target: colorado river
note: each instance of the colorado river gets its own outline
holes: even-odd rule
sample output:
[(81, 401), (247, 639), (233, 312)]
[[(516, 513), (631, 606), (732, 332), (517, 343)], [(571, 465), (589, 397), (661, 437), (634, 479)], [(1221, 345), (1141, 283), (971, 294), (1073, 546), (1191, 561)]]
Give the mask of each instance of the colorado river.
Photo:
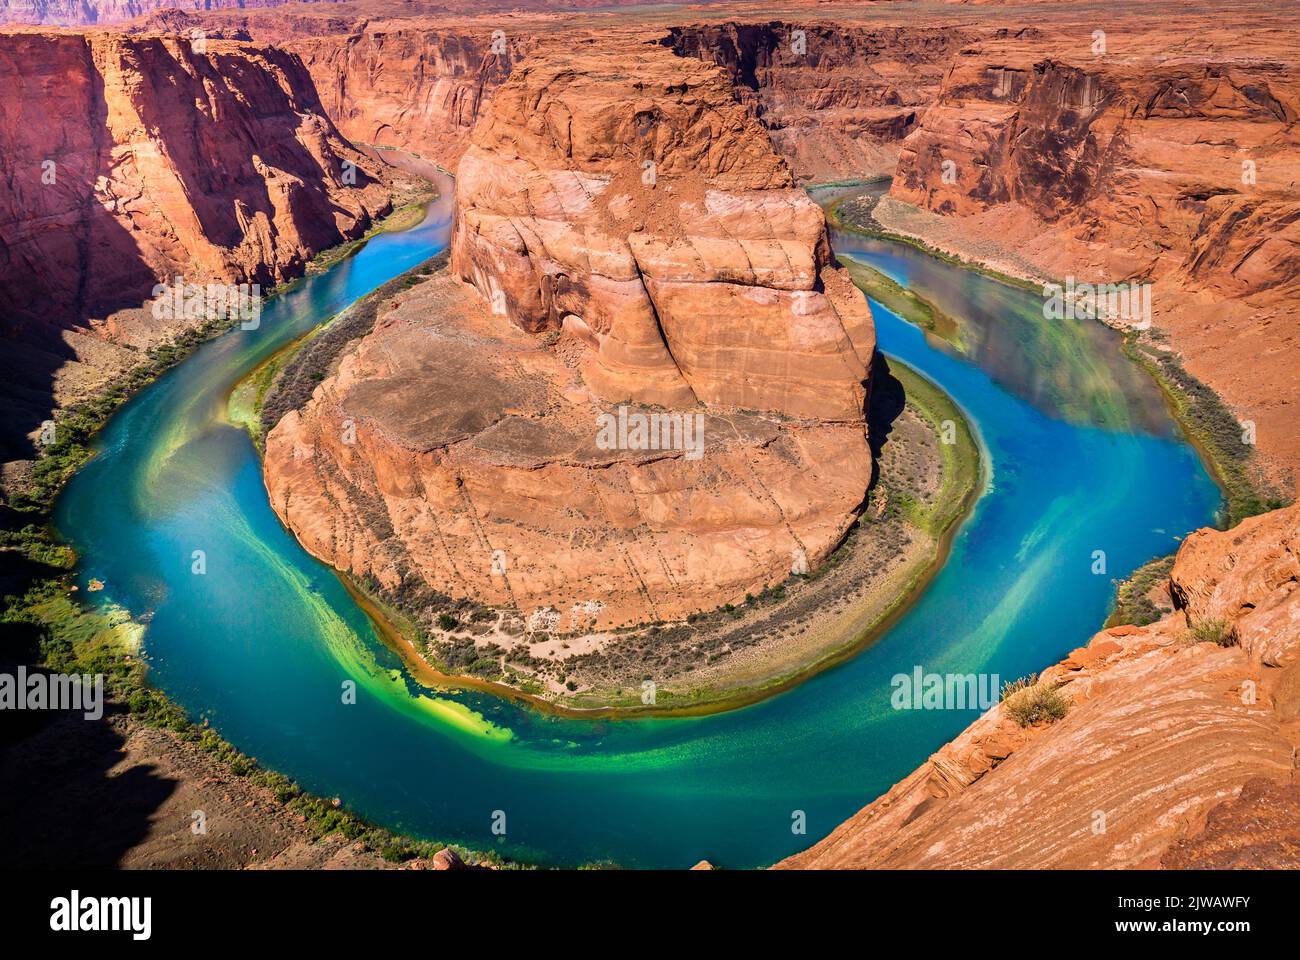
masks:
[[(80, 551), (80, 584), (99, 577), (107, 586), (97, 597), (149, 619), (145, 643), (154, 682), (196, 716), (206, 717), (233, 745), (316, 792), (397, 830), (554, 864), (612, 860), (627, 866), (683, 867), (705, 858), (725, 868), (764, 865), (806, 847), (903, 776), (974, 717), (975, 711), (896, 711), (890, 708), (891, 676), (912, 671), (996, 673), (1006, 681), (1042, 668), (1087, 639), (1104, 619), (1115, 579), (1176, 546), (1176, 538), (1213, 520), (1219, 492), (1168, 416), (1157, 388), (1121, 356), (1117, 335), (1095, 323), (1046, 331), (1038, 297), (896, 244), (836, 235), (836, 247), (917, 291), (955, 319), (960, 337), (940, 342), (873, 303), (880, 348), (935, 380), (966, 410), (986, 450), (991, 482), (953, 542), (950, 559), (919, 600), (883, 637), (848, 662), (761, 704), (710, 717), (583, 722), (551, 716), (483, 694), (429, 691), (410, 677), (330, 570), (309, 556), (281, 526), (268, 505), (257, 456), (246, 433), (225, 421), (226, 394), (257, 363), (367, 292), (442, 249), (449, 238), (450, 190), (418, 228), (379, 235), (337, 266), (266, 305), (259, 330), (231, 332), (207, 344), (124, 406), (96, 440), (96, 454), (59, 500), (55, 524)], [(346, 680), (357, 682), (356, 704), (342, 702)], [(796, 810), (806, 817), (806, 834), (792, 832)], [(1106, 573), (1094, 573), (1095, 551), (1105, 551)], [(199, 549), (207, 572), (191, 572)], [(491, 832), (504, 813), (505, 837)]]

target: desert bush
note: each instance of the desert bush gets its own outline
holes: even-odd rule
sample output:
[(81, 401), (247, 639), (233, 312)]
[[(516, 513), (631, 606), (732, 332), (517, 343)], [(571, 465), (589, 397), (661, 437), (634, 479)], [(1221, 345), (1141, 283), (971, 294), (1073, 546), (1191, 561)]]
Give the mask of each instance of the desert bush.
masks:
[(1235, 640), (1231, 634), (1230, 627), (1224, 619), (1213, 618), (1191, 624), (1190, 629), (1191, 635), (1195, 643), (1209, 642), (1225, 647), (1234, 645)]
[(1033, 677), (1004, 685), (1003, 703), (1006, 714), (1023, 728), (1042, 722), (1051, 723), (1063, 718), (1069, 710), (1069, 702), (1054, 686), (1032, 683)]

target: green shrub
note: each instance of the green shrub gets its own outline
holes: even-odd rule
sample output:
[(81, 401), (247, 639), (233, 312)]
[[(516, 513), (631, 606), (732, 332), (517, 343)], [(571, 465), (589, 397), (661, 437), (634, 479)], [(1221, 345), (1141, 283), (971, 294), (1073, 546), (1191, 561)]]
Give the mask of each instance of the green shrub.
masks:
[(1033, 677), (1006, 684), (1003, 691), (1003, 703), (1006, 714), (1023, 728), (1042, 722), (1050, 723), (1062, 719), (1069, 711), (1069, 701), (1053, 686), (1042, 684), (1033, 684)]
[(1035, 685), (1037, 681), (1037, 674), (1033, 673), (1028, 676), (1004, 683), (1001, 693), (1001, 701), (1005, 702), (1017, 693)]
[(1235, 639), (1231, 634), (1230, 627), (1224, 619), (1213, 618), (1194, 623), (1189, 628), (1195, 643), (1209, 642), (1225, 647), (1235, 645)]

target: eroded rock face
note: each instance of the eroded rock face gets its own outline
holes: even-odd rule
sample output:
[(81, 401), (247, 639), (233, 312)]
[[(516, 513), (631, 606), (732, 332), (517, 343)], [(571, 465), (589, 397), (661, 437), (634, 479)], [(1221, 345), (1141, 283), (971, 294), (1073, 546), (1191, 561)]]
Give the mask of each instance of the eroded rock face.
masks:
[(1152, 316), (1121, 318), (1132, 323), (1150, 319), (1186, 359), (1187, 368), (1256, 425), (1260, 451), (1285, 468), (1300, 469), (1300, 433), (1294, 430), (1294, 300), (1300, 288), (1300, 143), (1295, 132), (1300, 110), (1300, 74), (1292, 54), (1300, 35), (1290, 23), (1253, 34), (1202, 22), (1175, 46), (1166, 35), (1111, 34), (1112, 51), (1091, 56), (1079, 32), (988, 38), (964, 48), (954, 57), (937, 99), (904, 144), (890, 196), (940, 214), (960, 218), (970, 238), (1001, 242), (1032, 263), (1036, 275), (1096, 284), (1135, 279), (1152, 282)]
[(59, 327), (148, 300), (156, 283), (181, 274), (190, 282), (249, 281), (269, 286), (294, 275), (318, 251), (364, 231), (388, 206), (388, 192), (375, 176), (376, 164), (345, 141), (322, 112), (310, 79), (297, 58), (282, 51), (211, 41), (204, 51), (187, 42), (162, 38), (22, 32), (0, 35), (0, 171), (10, 188), (0, 198), (0, 312), (8, 329)]
[[(579, 53), (520, 64), (498, 93), (460, 167), (452, 269), (405, 292), (301, 410), (284, 417), (267, 438), (266, 476), (273, 506), (313, 554), (397, 591), (412, 579), (445, 594), (518, 609), (534, 630), (581, 631), (673, 619), (735, 601), (787, 577), (797, 562), (815, 565), (833, 549), (857, 515), (872, 468), (864, 421), (867, 369), (875, 343), (866, 303), (828, 258), (821, 211), (804, 196), (758, 126), (736, 102), (718, 68), (650, 46), (644, 53)], [(685, 417), (703, 445), (662, 443), (650, 450), (601, 432), (602, 415), (617, 419), (623, 414)], [(654, 164), (654, 183), (642, 182), (645, 160)]]
[(515, 63), (546, 50), (562, 58), (593, 35), (605, 46), (632, 50), (654, 43), (722, 67), (742, 104), (766, 128), (774, 146), (801, 180), (891, 175), (903, 140), (938, 93), (945, 65), (971, 31), (947, 27), (879, 28), (809, 22), (733, 22), (672, 27), (665, 33), (611, 20), (576, 36), (571, 23), (535, 16), (524, 19), (448, 22), (444, 19), (348, 20), (320, 11), (206, 15), (170, 10), (131, 24), (152, 32), (203, 29), (209, 35), (277, 42), (300, 54), (312, 74), (327, 112), (342, 132), (355, 142), (386, 144), (411, 150), (453, 169), (469, 144), (470, 131)]
[(1231, 531), (1200, 530), (1186, 538), (1170, 580), (1172, 596), (1194, 624), (1222, 620), (1229, 636), (1251, 657), (1270, 667), (1286, 667), (1300, 659), (1300, 542), (1300, 525), (1287, 520), (1296, 513), (1294, 509), (1248, 518)]
[(288, 43), (288, 47), (299, 54), (312, 75), (326, 111), (346, 136), (355, 141), (410, 150), (454, 169), (468, 143), (470, 131), (515, 62), (527, 54), (536, 44), (529, 34), (494, 37), (490, 29), (444, 29), (418, 24), (392, 24), (363, 28), (354, 34), (327, 36)]
[[(309, 550), (337, 567), (374, 578), (393, 591), (409, 576), (444, 594), (520, 610), (534, 630), (578, 631), (670, 619), (740, 599), (786, 577), (799, 550), (814, 564), (840, 540), (862, 497), (871, 467), (861, 424), (780, 421), (732, 410), (700, 411), (704, 455), (692, 460), (685, 450), (626, 450), (601, 448), (596, 418), (616, 408), (593, 401), (573, 360), (587, 346), (566, 335), (552, 347), (487, 310), (473, 288), (445, 274), (411, 289), (318, 389), (308, 406), (285, 417), (268, 435), (265, 472), (272, 505)], [(632, 413), (653, 412), (632, 404)]]
[(567, 58), (546, 57), (519, 67), (497, 95), (460, 165), (452, 268), (513, 322), (532, 333), (568, 329), (591, 346), (582, 363), (587, 385), (600, 397), (680, 407), (702, 402), (804, 417), (860, 422), (874, 338), (865, 301), (830, 258), (821, 209), (798, 188), (761, 128), (732, 97), (727, 79), (716, 67), (652, 48), (612, 55), (596, 50)]
[(719, 63), (727, 72), (741, 101), (768, 130), (774, 145), (801, 178), (817, 180), (892, 175), (902, 140), (911, 133), (938, 92), (948, 61), (971, 33), (963, 28), (915, 26), (904, 28), (794, 21), (740, 22), (673, 27), (663, 42), (677, 53)]
[(1101, 57), (1081, 63), (1042, 58), (1042, 43), (989, 42), (964, 50), (954, 59), (936, 102), (902, 150), (893, 195), (928, 209), (961, 216), (1009, 203), (1076, 239), (1098, 240), (1127, 255), (1130, 272), (1158, 276), (1172, 271), (1185, 280), (1239, 296), (1295, 280), (1300, 270), (1299, 203), (1289, 185), (1300, 166), (1292, 157), (1297, 144), (1289, 128), (1300, 115), (1300, 75), (1292, 64), (1252, 59)]
[[(1295, 550), (1300, 531), (1300, 506), (1249, 519), (1230, 532), (1199, 531), (1182, 546), (1170, 578), (1178, 611), (1148, 627), (1123, 626), (1104, 631), (1040, 677), (1073, 702), (1067, 716), (1052, 724), (1022, 729), (995, 706), (918, 769), (815, 846), (783, 862), (782, 867), (1022, 868), (1047, 867), (1098, 868), (1209, 865), (1296, 867), (1296, 844), (1277, 840), (1288, 828), (1267, 803), (1296, 803), (1291, 779), (1300, 672), (1300, 609)], [(1239, 647), (1195, 641), (1187, 626), (1222, 618), (1227, 638), (1242, 637)], [(1096, 830), (1098, 810), (1105, 815), (1105, 830)], [(1258, 835), (1258, 825), (1267, 820), (1269, 837)]]

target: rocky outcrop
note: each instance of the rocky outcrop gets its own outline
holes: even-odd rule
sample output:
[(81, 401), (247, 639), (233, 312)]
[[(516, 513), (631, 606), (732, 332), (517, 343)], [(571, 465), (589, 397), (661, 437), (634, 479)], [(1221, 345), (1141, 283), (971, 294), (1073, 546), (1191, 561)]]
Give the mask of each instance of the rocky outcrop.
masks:
[(715, 62), (726, 70), (740, 99), (768, 130), (773, 143), (800, 178), (819, 180), (888, 175), (893, 172), (902, 140), (915, 129), (921, 116), (937, 94), (948, 62), (970, 33), (966, 29), (928, 26), (882, 27), (794, 21), (734, 22), (673, 27), (662, 42), (679, 54)]
[(936, 101), (904, 144), (891, 197), (960, 220), (969, 236), (1000, 241), (1031, 262), (1038, 275), (1093, 284), (1135, 279), (1152, 282), (1150, 318), (1184, 357), (1188, 368), (1255, 424), (1260, 449), (1283, 467), (1300, 468), (1300, 445), (1291, 393), (1296, 345), (1290, 306), (1300, 288), (1300, 153), (1295, 124), (1300, 112), (1300, 72), (1292, 54), (1300, 35), (1293, 26), (1227, 38), (1207, 26), (1198, 37), (1175, 46), (1166, 38), (1125, 35), (1118, 48), (1092, 55), (1079, 35), (1004, 36), (970, 44), (955, 56)]
[[(399, 593), (414, 582), (447, 595), (517, 609), (534, 631), (581, 631), (683, 618), (783, 580), (801, 557), (813, 566), (834, 548), (856, 516), (872, 471), (864, 418), (867, 372), (875, 341), (866, 303), (830, 260), (820, 210), (795, 188), (790, 173), (716, 67), (651, 47), (616, 54), (593, 49), (521, 63), (497, 94), (460, 166), (451, 270), (404, 293), (303, 408), (286, 416), (267, 437), (266, 476), (273, 506), (311, 552)], [(625, 425), (651, 415), (678, 432), (642, 443)]]
[(8, 335), (60, 327), (148, 300), (157, 281), (180, 275), (188, 281), (255, 282), (269, 286), (296, 274), (318, 251), (362, 232), (388, 207), (388, 192), (376, 176), (377, 165), (346, 142), (324, 115), (307, 72), (296, 57), (282, 51), (211, 41), (201, 45), (165, 38), (23, 32), (0, 35), (0, 79), (7, 92), (0, 104), (0, 176), (10, 187), (0, 198), (0, 309)]
[(582, 362), (586, 383), (599, 397), (681, 407), (703, 402), (805, 417), (862, 422), (866, 371), (875, 345), (865, 301), (830, 256), (822, 213), (794, 184), (788, 167), (773, 151), (761, 127), (735, 102), (725, 77), (716, 67), (651, 49), (642, 53), (539, 59), (518, 70), (498, 94), (460, 165), (452, 268), (512, 322), (531, 332), (568, 330), (590, 347)]
[(1300, 643), (1295, 642), (1300, 621), (1300, 525), (1283, 522), (1288, 512), (1249, 518), (1230, 531), (1201, 530), (1187, 537), (1169, 581), (1172, 595), (1192, 623), (1223, 622), (1226, 639), (1240, 646), (1248, 657), (1268, 667), (1286, 667), (1300, 660)]
[(1039, 678), (1072, 702), (1067, 715), (1054, 723), (1021, 728), (997, 705), (910, 775), (811, 849), (782, 862), (783, 867), (862, 867), (1087, 868), (1215, 865), (1293, 867), (1300, 864), (1294, 821), (1279, 812), (1297, 807), (1293, 759), (1300, 713), (1300, 571), (1300, 506), (1246, 520), (1233, 531), (1198, 531), (1181, 547), (1169, 581), (1177, 612), (1147, 627), (1121, 626), (1102, 632)]

